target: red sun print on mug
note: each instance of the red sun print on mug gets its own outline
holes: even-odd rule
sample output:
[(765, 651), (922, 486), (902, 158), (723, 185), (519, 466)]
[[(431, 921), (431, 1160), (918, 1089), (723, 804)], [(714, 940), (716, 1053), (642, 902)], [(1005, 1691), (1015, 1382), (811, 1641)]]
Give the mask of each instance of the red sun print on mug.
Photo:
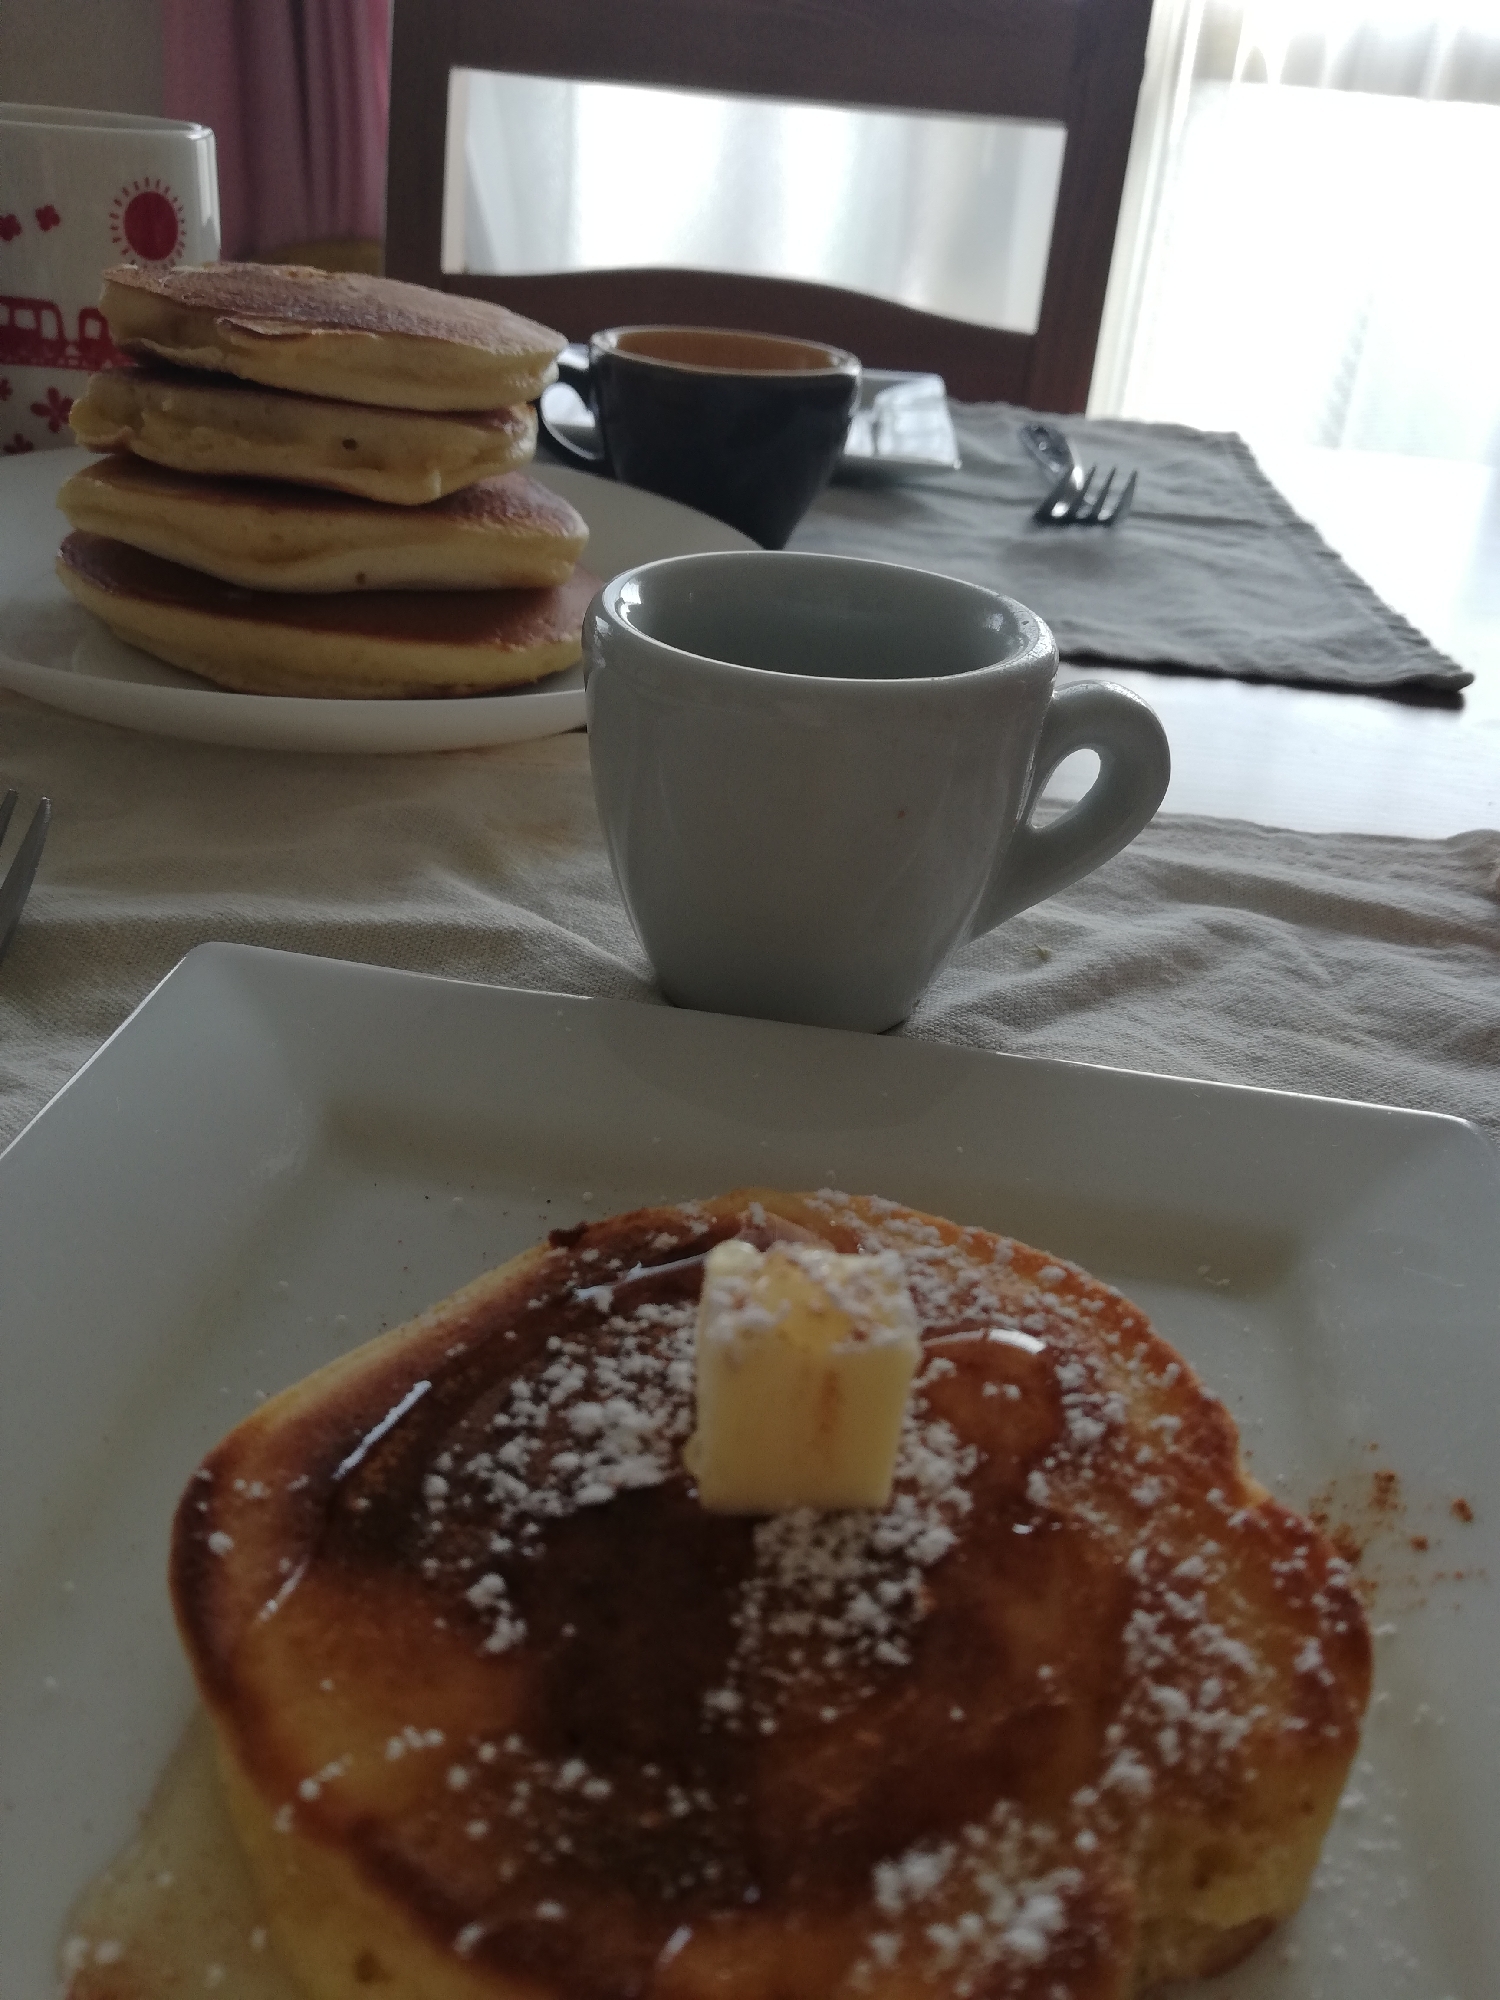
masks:
[(122, 188), (111, 205), (109, 220), (111, 239), (118, 253), (143, 263), (170, 264), (181, 259), (185, 235), (185, 216), (181, 202), (168, 184), (157, 178), (142, 178)]

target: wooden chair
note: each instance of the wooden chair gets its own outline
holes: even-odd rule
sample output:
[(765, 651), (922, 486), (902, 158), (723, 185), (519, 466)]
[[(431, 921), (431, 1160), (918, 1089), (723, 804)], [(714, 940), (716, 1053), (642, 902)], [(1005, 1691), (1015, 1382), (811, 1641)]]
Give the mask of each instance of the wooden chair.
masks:
[[(1083, 410), (1089, 389), (1143, 64), (1151, 0), (398, 0), (395, 5), (385, 267), (393, 277), (497, 299), (580, 340), (600, 326), (652, 322), (741, 326), (802, 335), (850, 349), (870, 366), (938, 371), (962, 400), (1004, 399), (1059, 413)], [(685, 270), (632, 270), (495, 277), (441, 272), (440, 251), (449, 71), (452, 67), (755, 94), (788, 99), (1058, 122), (1067, 134), (1038, 326), (1033, 336), (982, 327), (828, 285)]]

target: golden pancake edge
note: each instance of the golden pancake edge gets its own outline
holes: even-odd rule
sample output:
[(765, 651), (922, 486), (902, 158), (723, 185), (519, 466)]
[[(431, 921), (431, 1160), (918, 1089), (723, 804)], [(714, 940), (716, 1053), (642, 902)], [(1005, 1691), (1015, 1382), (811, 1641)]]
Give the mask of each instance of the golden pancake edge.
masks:
[[(1355, 1747), (1370, 1677), (1369, 1638), (1345, 1568), (1319, 1532), (1248, 1479), (1229, 1416), (1129, 1302), (1061, 1259), (876, 1199), (754, 1191), (570, 1228), (266, 1404), (207, 1457), (179, 1506), (171, 1567), (176, 1615), (218, 1739), (228, 1801), (278, 1947), (315, 2000), (379, 1991), (393, 2000), (831, 1999), (845, 1995), (1117, 2000), (1234, 1962), (1300, 1901)], [(841, 1250), (898, 1250), (923, 1324), (924, 1355), (888, 1511), (739, 1520), (701, 1509), (678, 1456), (692, 1421), (691, 1338), (702, 1256), (715, 1240), (808, 1234)]]
[(466, 296), (361, 274), (324, 272), (310, 267), (223, 263), (153, 270), (122, 264), (104, 272), (101, 302), (115, 342), (126, 351), (316, 396), (410, 410), (486, 410), (533, 401), (554, 377), (563, 337), (498, 306)]
[(230, 375), (202, 375), (161, 365), (115, 369), (94, 375), (69, 414), (77, 440), (95, 451), (128, 452), (171, 469), (213, 477), (240, 476), (303, 483), (402, 506), (420, 506), (473, 482), (518, 468), (532, 459), (536, 434), (536, 414), (526, 405), (471, 412), (426, 412), (384, 408), (266, 389)]
[(510, 587), (546, 587), (566, 582), (588, 539), (587, 523), (568, 502), (525, 473), (511, 472), (475, 483), (419, 509), (398, 509), (374, 501), (283, 483), (180, 474), (130, 457), (111, 455), (84, 468), (63, 484), (56, 502), (74, 528), (116, 540), (227, 582), (258, 590), (328, 593), (362, 590), (493, 590)]
[(245, 590), (105, 537), (74, 531), (65, 539), (56, 564), (58, 578), (76, 599), (126, 642), (228, 689), (244, 693), (370, 699), (467, 696), (527, 685), (566, 669), (581, 657), (582, 619), (599, 581), (578, 567), (566, 583), (551, 588), (454, 591), (372, 590), (322, 594)]

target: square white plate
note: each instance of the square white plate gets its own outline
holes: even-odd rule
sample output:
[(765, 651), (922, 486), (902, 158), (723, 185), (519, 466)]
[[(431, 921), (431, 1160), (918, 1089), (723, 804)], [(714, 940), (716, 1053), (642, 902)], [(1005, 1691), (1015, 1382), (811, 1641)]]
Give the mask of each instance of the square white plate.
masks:
[[(1377, 1707), (1314, 1894), (1293, 1927), (1212, 1990), (1248, 2000), (1481, 2000), (1500, 1965), (1500, 1910), (1492, 1875), (1500, 1834), (1500, 1618), (1497, 1614), (1500, 1178), (1491, 1147), (1468, 1125), (1434, 1116), (620, 1003), (529, 994), (225, 945), (194, 951), (3, 1157), (0, 1166), (0, 1982), (6, 2000), (44, 2000), (70, 1900), (127, 1839), (191, 1707), (163, 1583), (169, 1516), (192, 1464), (256, 1400), (578, 1216), (756, 1182), (871, 1190), (1043, 1244), (1124, 1287), (1230, 1402), (1258, 1475), (1295, 1503), (1321, 1495), (1371, 1543), (1365, 1562), (1378, 1577)], [(1359, 1515), (1376, 1470), (1398, 1473), (1401, 1507)]]

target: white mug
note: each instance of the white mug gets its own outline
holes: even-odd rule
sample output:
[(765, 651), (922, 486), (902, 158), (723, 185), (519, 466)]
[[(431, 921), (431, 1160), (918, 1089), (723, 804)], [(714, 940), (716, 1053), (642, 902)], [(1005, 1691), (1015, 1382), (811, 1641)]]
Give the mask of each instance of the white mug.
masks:
[(74, 444), (67, 416), (92, 371), (122, 363), (99, 309), (100, 276), (108, 266), (132, 262), (150, 269), (218, 260), (220, 239), (214, 135), (204, 126), (124, 114), (0, 104), (0, 451), (7, 455)]
[[(1126, 690), (1087, 682), (1053, 692), (1057, 653), (1050, 630), (1024, 606), (970, 583), (892, 565), (827, 555), (738, 552), (669, 558), (616, 576), (590, 606), (583, 635), (590, 748), (596, 795), (615, 876), (635, 928), (670, 1001), (703, 1009), (878, 1032), (903, 1020), (934, 975), (961, 945), (1097, 867), (1136, 836), (1161, 804), (1171, 768), (1166, 737), (1152, 709)], [(1051, 771), (1076, 749), (1097, 751), (1101, 770), (1084, 798), (1040, 831), (1027, 822)]]

